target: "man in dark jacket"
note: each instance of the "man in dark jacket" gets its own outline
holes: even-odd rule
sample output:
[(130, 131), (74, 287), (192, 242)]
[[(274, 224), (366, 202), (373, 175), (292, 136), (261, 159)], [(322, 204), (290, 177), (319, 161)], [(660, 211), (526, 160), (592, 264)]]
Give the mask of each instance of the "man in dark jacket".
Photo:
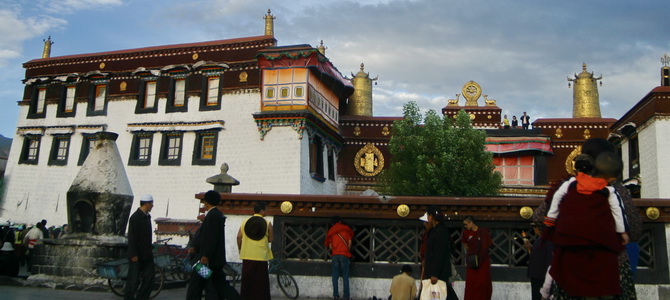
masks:
[[(152, 247), (152, 233), (151, 218), (149, 214), (153, 207), (153, 196), (146, 194), (141, 196), (140, 201), (140, 207), (134, 212), (130, 218), (128, 228), (128, 246), (127, 255), (130, 261), (127, 281), (124, 293), (126, 300), (140, 300), (149, 299), (153, 284), (155, 274)], [(141, 286), (138, 288), (140, 277), (142, 278)]]
[(436, 284), (439, 279), (447, 283), (448, 294), (446, 299), (457, 299), (455, 291), (449, 282), (451, 275), (451, 241), (450, 234), (444, 221), (444, 215), (438, 207), (432, 206), (427, 209), (428, 221), (431, 225), (432, 229), (428, 232), (426, 245), (424, 277), (431, 280), (431, 284)]
[[(191, 244), (193, 248), (189, 251), (195, 254), (195, 259), (207, 266), (213, 271), (209, 279), (205, 279), (195, 272), (190, 276), (186, 299), (189, 300), (201, 300), (203, 289), (207, 288), (206, 299), (226, 299), (231, 300), (236, 299), (240, 299), (239, 295), (235, 289), (231, 287), (225, 277), (223, 267), (226, 263), (225, 240), (225, 217), (216, 206), (220, 203), (220, 193), (211, 190), (206, 193), (201, 201), (206, 211), (204, 220), (194, 239)], [(216, 295), (212, 295), (215, 291)]]

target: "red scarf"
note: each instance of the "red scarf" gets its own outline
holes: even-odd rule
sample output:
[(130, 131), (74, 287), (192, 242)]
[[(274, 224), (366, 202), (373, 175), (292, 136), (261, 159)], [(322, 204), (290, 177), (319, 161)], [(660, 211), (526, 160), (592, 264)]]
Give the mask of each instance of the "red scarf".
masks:
[(592, 177), (584, 173), (578, 172), (576, 177), (577, 183), (577, 191), (582, 194), (589, 195), (596, 191), (601, 190), (606, 187), (608, 183), (605, 179)]

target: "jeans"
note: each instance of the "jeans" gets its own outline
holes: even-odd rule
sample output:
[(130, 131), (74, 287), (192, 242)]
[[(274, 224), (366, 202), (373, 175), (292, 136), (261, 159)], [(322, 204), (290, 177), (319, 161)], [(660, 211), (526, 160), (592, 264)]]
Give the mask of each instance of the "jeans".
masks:
[(340, 275), (343, 279), (343, 299), (347, 299), (350, 297), (349, 282), (349, 270), (350, 260), (348, 257), (341, 255), (334, 255), (332, 258), (332, 274), (333, 296), (335, 298), (339, 298), (339, 288), (338, 284)]

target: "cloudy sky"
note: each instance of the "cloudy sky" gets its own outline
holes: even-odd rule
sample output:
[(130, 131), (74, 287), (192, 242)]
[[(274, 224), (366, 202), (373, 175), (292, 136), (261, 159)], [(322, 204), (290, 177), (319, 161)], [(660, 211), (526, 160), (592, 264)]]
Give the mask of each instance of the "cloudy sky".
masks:
[(506, 115), (518, 115), (527, 110), (532, 119), (570, 117), (572, 108), (572, 90), (568, 88), (566, 78), (580, 72), (583, 62), (598, 76), (603, 75), (603, 85), (600, 89), (600, 100), (603, 117), (618, 118), (660, 82), (661, 55), (670, 52), (670, 0), (625, 1), (621, 0), (557, 1), (517, 0), (500, 1), (484, 0), (298, 0), (294, 1), (244, 0), (60, 0), (0, 0), (0, 134), (13, 138), (18, 112), (17, 102), (22, 98), (24, 73), (22, 63), (41, 56), (44, 39), (51, 35), (53, 42), (52, 57), (58, 56), (262, 35), (264, 26), (262, 18), (269, 7), (275, 16), (275, 35), (279, 45), (306, 44), (317, 46), (321, 39), (328, 48), (327, 56), (344, 75), (357, 72), (361, 62), (372, 77), (379, 76), (378, 85), (374, 86), (374, 115), (379, 116), (401, 116), (402, 104), (412, 100), (417, 101), (422, 109), (441, 109), (470, 79), (478, 82), (490, 99), (495, 99)]

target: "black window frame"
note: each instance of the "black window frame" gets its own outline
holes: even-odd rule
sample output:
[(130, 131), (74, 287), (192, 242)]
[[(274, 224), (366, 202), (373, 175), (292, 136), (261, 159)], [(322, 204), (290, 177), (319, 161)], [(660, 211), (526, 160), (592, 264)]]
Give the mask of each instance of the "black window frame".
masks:
[[(179, 77), (177, 78), (170, 78), (169, 89), (167, 98), (166, 109), (166, 113), (181, 112), (188, 112), (188, 95), (187, 91), (188, 83), (188, 77)], [(174, 104), (175, 100), (176, 83), (181, 80), (185, 81), (184, 82), (184, 97), (183, 102), (185, 103), (181, 106), (177, 106)]]
[[(21, 152), (19, 159), (19, 164), (24, 164), (37, 165), (39, 162), (39, 155), (41, 144), (42, 135), (27, 134), (22, 138), (24, 138)], [(29, 156), (29, 152), (31, 148), (30, 145), (30, 141), (34, 141), (32, 140), (37, 140), (37, 145), (36, 149), (35, 158), (30, 160)]]
[[(158, 164), (165, 166), (177, 166), (181, 165), (181, 160), (183, 152), (184, 135), (182, 131), (173, 131), (169, 132), (163, 132), (162, 135), (161, 147)], [(168, 159), (168, 155), (170, 155), (170, 140), (174, 139), (179, 138), (179, 142), (177, 158)]]
[(327, 159), (328, 167), (328, 179), (332, 181), (336, 180), (335, 179), (335, 165), (336, 167), (335, 160), (335, 155), (333, 150), (331, 149), (329, 150), (328, 151), (328, 155)]
[(90, 153), (91, 143), (95, 143), (97, 139), (95, 134), (93, 133), (82, 133), (82, 140), (80, 153), (79, 158), (77, 165), (80, 166), (84, 163), (87, 157)]
[[(128, 163), (129, 166), (149, 166), (151, 163), (151, 157), (152, 153), (153, 141), (154, 132), (149, 132), (143, 131), (134, 133)], [(140, 149), (140, 141), (144, 138), (149, 138), (148, 153), (146, 159), (139, 159)]]
[[(68, 160), (70, 152), (71, 140), (71, 134), (56, 134), (52, 136), (52, 144), (49, 156), (48, 165), (53, 166), (63, 166), (67, 165)], [(65, 159), (59, 159), (59, 151), (61, 148), (61, 143), (65, 140), (67, 143), (65, 151)]]
[[(77, 103), (76, 98), (77, 90), (77, 86), (72, 84), (68, 84), (66, 85), (62, 85), (61, 91), (58, 103), (58, 107), (56, 117), (59, 118), (64, 118), (75, 117), (76, 115)], [(67, 92), (69, 88), (74, 88), (74, 93), (73, 106), (72, 111), (66, 111), (67, 97)]]
[[(220, 130), (206, 130), (194, 132), (196, 135), (194, 148), (192, 161), (192, 165), (202, 165), (207, 166), (216, 164), (216, 157), (218, 145), (218, 139)], [(202, 146), (204, 137), (208, 137), (213, 135), (214, 141), (213, 147), (212, 158), (210, 159), (206, 159), (202, 157)]]
[[(204, 111), (221, 110), (222, 85), (223, 74), (218, 74), (214, 75), (203, 75), (202, 80), (200, 106), (199, 111)], [(207, 101), (208, 99), (209, 85), (208, 87), (209, 78), (213, 77), (218, 77), (218, 87), (217, 100), (217, 104), (213, 105), (208, 105)]]
[[(47, 108), (47, 101), (48, 87), (42, 84), (40, 85), (36, 85), (32, 87), (31, 97), (29, 109), (27, 117), (29, 119), (33, 119), (46, 118)], [(37, 108), (39, 95), (39, 91), (43, 89), (45, 90), (45, 97), (41, 113), (37, 113)]]
[[(143, 78), (140, 82), (135, 111), (136, 114), (154, 113), (158, 113), (158, 93), (160, 84), (158, 78), (152, 77), (148, 78)], [(155, 89), (153, 105), (150, 107), (145, 107), (146, 93), (146, 87), (149, 82), (155, 82)]]
[(323, 182), (325, 181), (324, 172), (324, 165), (323, 148), (324, 146), (321, 138), (315, 135), (311, 140), (309, 145), (310, 163), (310, 174), (312, 178), (318, 181)]
[[(87, 112), (87, 116), (106, 116), (108, 107), (109, 86), (108, 82), (100, 82), (96, 83), (91, 83), (89, 90), (88, 103)], [(105, 90), (104, 106), (102, 110), (95, 110), (95, 102), (98, 86), (104, 86)]]

